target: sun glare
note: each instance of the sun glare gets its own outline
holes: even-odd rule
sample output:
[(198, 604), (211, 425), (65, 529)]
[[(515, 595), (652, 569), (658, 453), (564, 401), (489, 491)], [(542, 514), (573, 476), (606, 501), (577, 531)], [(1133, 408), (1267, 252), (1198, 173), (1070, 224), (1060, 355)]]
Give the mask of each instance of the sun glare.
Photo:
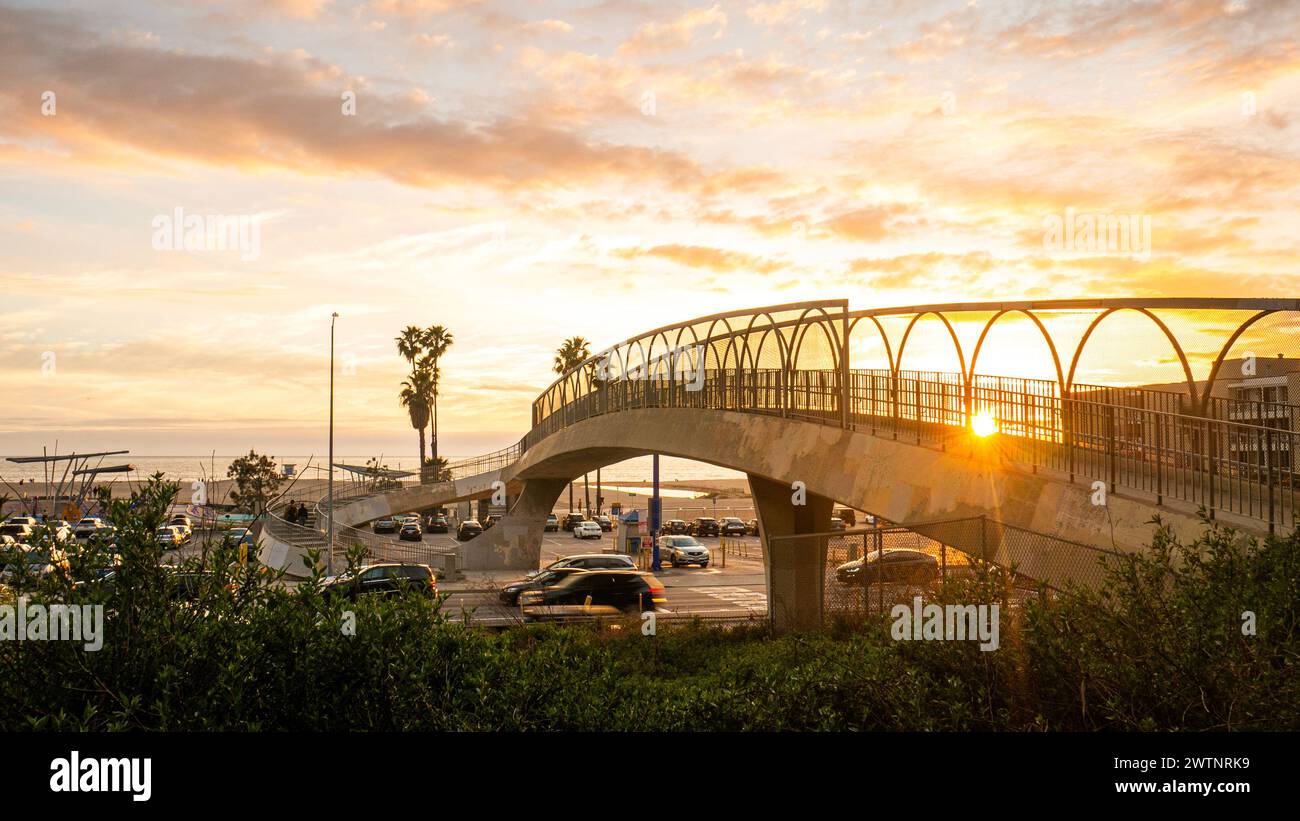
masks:
[(975, 435), (979, 437), (987, 437), (997, 432), (997, 422), (993, 415), (987, 412), (980, 412), (971, 419), (971, 428)]

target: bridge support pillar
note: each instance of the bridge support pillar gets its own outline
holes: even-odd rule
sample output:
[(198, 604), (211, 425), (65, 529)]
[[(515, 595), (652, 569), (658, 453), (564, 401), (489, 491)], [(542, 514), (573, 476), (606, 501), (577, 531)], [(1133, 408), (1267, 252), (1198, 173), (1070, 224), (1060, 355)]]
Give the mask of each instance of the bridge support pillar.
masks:
[(769, 611), (774, 627), (780, 630), (817, 628), (821, 625), (828, 538), (772, 539), (778, 537), (829, 532), (833, 500), (802, 491), (797, 495), (790, 485), (750, 474), (748, 478), (763, 541), (764, 564), (768, 595)]
[(462, 569), (470, 571), (517, 569), (521, 570), (534, 569), (539, 567), (546, 518), (567, 484), (566, 480), (548, 479), (534, 479), (524, 481), (516, 499), (511, 499), (509, 511), (494, 526), (461, 546)]

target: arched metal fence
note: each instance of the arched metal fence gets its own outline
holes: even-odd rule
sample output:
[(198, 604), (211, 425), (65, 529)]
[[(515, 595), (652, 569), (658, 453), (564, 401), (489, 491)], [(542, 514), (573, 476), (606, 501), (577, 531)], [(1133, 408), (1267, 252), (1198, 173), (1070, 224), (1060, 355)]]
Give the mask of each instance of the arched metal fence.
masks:
[[(552, 383), (532, 405), (533, 428), (515, 447), (451, 466), (457, 478), (505, 466), (550, 434), (594, 416), (640, 408), (702, 408), (774, 415), (843, 427), (944, 448), (982, 422), (997, 433), (997, 446), (1008, 460), (1153, 494), (1157, 503), (1177, 499), (1267, 522), (1270, 529), (1295, 526), (1299, 407), (1291, 401), (1300, 389), (1300, 360), (1294, 357), (1300, 301), (1285, 299), (1117, 299), (955, 304), (849, 311), (846, 300), (795, 303), (718, 314), (646, 332), (596, 354)], [(990, 340), (1013, 327), (1011, 355), (990, 356)], [(938, 357), (956, 366), (948, 370), (918, 370), (904, 366)], [(1115, 376), (1113, 385), (1092, 384), (1079, 379), (1085, 372)], [(1141, 341), (1141, 329), (1123, 327), (1127, 315), (1150, 327), (1152, 340)], [(991, 373), (986, 368), (1037, 371), (1038, 377)], [(1143, 383), (1143, 373), (1174, 373), (1173, 380)], [(1090, 352), (1103, 356), (1102, 366), (1084, 367)], [(920, 338), (926, 328), (937, 330), (927, 347)]]

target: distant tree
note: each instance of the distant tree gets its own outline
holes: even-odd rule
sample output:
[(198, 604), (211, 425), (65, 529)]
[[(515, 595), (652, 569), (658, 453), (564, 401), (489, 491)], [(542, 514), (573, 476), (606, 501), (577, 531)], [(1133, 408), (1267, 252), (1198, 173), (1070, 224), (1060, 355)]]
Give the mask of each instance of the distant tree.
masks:
[(562, 375), (577, 367), (590, 356), (589, 341), (579, 335), (566, 340), (557, 350), (554, 362), (553, 369), (556, 373)]
[(441, 375), (440, 360), (447, 350), (454, 342), (454, 336), (445, 326), (435, 325), (424, 330), (422, 339), (424, 350), (423, 361), (431, 373), (431, 389), (429, 397), (432, 407), (432, 416), (431, 455), (435, 461), (439, 459), (438, 420), (438, 399)]
[(234, 480), (235, 488), (231, 491), (230, 498), (237, 509), (255, 515), (260, 515), (265, 511), (268, 500), (274, 497), (283, 481), (273, 457), (258, 454), (251, 448), (248, 455), (234, 460), (228, 468), (227, 477)]
[(431, 458), (426, 458), (424, 463), (422, 475), (422, 482), (441, 482), (450, 481), (453, 477), (450, 469), (448, 460), (444, 457), (439, 457), (435, 459)]
[(399, 403), (407, 410), (412, 428), (417, 431), (419, 442), (418, 460), (424, 459), (425, 447), (425, 427), (428, 423), (430, 414), (429, 397), (432, 387), (433, 375), (429, 370), (417, 367), (402, 384), (402, 389), (399, 395)]

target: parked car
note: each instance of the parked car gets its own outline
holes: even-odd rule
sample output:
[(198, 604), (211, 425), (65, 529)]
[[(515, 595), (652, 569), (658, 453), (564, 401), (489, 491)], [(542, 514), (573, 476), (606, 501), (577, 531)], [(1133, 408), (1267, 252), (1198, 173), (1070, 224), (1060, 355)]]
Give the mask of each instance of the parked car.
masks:
[(397, 521), (394, 517), (388, 516), (375, 520), (372, 524), (372, 531), (377, 534), (382, 533), (396, 533), (400, 527)]
[(751, 519), (746, 522), (746, 535), (757, 536), (759, 535), (759, 523), (757, 519)]
[(16, 514), (10, 516), (4, 520), (4, 525), (17, 524), (25, 524), (34, 528), (42, 523), (36, 517), (24, 514)]
[(23, 522), (15, 522), (11, 520), (0, 526), (0, 535), (8, 536), (17, 542), (23, 543), (31, 541), (35, 535), (35, 528), (30, 524)]
[(660, 561), (669, 563), (674, 567), (691, 564), (697, 564), (701, 567), (707, 567), (711, 558), (710, 551), (693, 536), (686, 535), (682, 536), (661, 536), (659, 540), (660, 556)]
[(590, 553), (570, 556), (560, 558), (540, 570), (528, 572), (526, 578), (531, 579), (543, 572), (567, 568), (587, 570), (619, 569), (628, 570), (636, 570), (636, 564), (630, 556), (615, 554)]
[(354, 573), (332, 577), (324, 581), (322, 592), (327, 598), (342, 596), (354, 601), (360, 596), (373, 595), (395, 596), (405, 592), (415, 592), (432, 597), (437, 592), (435, 574), (427, 565), (411, 563), (385, 563), (361, 567)]
[(882, 551), (873, 551), (863, 558), (841, 564), (836, 569), (837, 582), (848, 585), (880, 582), (913, 583), (927, 583), (939, 578), (939, 565), (936, 556), (910, 549), (895, 548)]
[(252, 534), (250, 529), (245, 527), (232, 527), (223, 534), (223, 543), (230, 546), (237, 545), (242, 542), (252, 543), (253, 539)]
[(719, 530), (721, 536), (742, 536), (746, 535), (747, 529), (745, 523), (737, 517), (727, 517), (722, 520)]
[(689, 535), (696, 536), (718, 536), (720, 533), (720, 526), (716, 519), (709, 517), (701, 517), (693, 520), (689, 528)]
[(627, 570), (600, 570), (570, 574), (541, 589), (522, 591), (519, 600), (523, 616), (533, 619), (625, 615), (654, 610), (668, 602), (662, 581), (650, 574)]
[(679, 519), (665, 521), (661, 529), (661, 534), (674, 535), (685, 535), (689, 534), (689, 525), (686, 521)]
[(846, 524), (843, 519), (836, 517), (832, 517), (830, 520), (830, 527), (831, 531), (844, 531), (846, 528)]
[(565, 576), (574, 573), (586, 572), (583, 568), (575, 567), (562, 567), (557, 569), (539, 571), (534, 575), (525, 578), (505, 585), (499, 593), (499, 600), (504, 604), (511, 606), (517, 605), (521, 593), (527, 590), (537, 590), (556, 583)]
[(467, 541), (483, 533), (483, 526), (476, 520), (470, 519), (461, 522), (457, 530), (456, 538), (460, 541)]
[(553, 513), (547, 515), (547, 518), (544, 527), (544, 532), (558, 532), (560, 526), (558, 517)]
[(74, 538), (81, 540), (87, 540), (107, 527), (101, 518), (95, 517), (85, 517), (78, 521), (74, 528)]
[(603, 532), (611, 532), (613, 527), (611, 519), (605, 515), (599, 515), (594, 518), (594, 520), (599, 526)]
[(835, 510), (834, 516), (840, 518), (849, 527), (853, 527), (857, 525), (856, 513), (854, 510), (846, 508)]
[(9, 561), (0, 570), (0, 580), (8, 581), (14, 578), (20, 571), (18, 554), (21, 554), (21, 562), (26, 565), (27, 572), (36, 576), (42, 576), (53, 572), (57, 569), (68, 570), (69, 564), (65, 553), (57, 547), (36, 547), (24, 544), (9, 545)]
[(426, 518), (426, 531), (432, 533), (448, 533), (449, 529), (448, 519), (442, 514), (435, 514)]
[(402, 525), (399, 531), (399, 540), (410, 541), (422, 541), (423, 537), (423, 531), (421, 525), (417, 522), (408, 522)]
[(184, 532), (181, 527), (165, 525), (158, 528), (155, 533), (155, 542), (165, 549), (174, 549), (183, 546), (186, 540)]
[(594, 521), (583, 521), (576, 524), (572, 531), (574, 538), (583, 539), (591, 538), (600, 539), (603, 532), (599, 524)]
[(563, 520), (563, 529), (567, 532), (572, 532), (573, 528), (579, 523), (585, 520), (585, 515), (578, 513), (567, 513)]

